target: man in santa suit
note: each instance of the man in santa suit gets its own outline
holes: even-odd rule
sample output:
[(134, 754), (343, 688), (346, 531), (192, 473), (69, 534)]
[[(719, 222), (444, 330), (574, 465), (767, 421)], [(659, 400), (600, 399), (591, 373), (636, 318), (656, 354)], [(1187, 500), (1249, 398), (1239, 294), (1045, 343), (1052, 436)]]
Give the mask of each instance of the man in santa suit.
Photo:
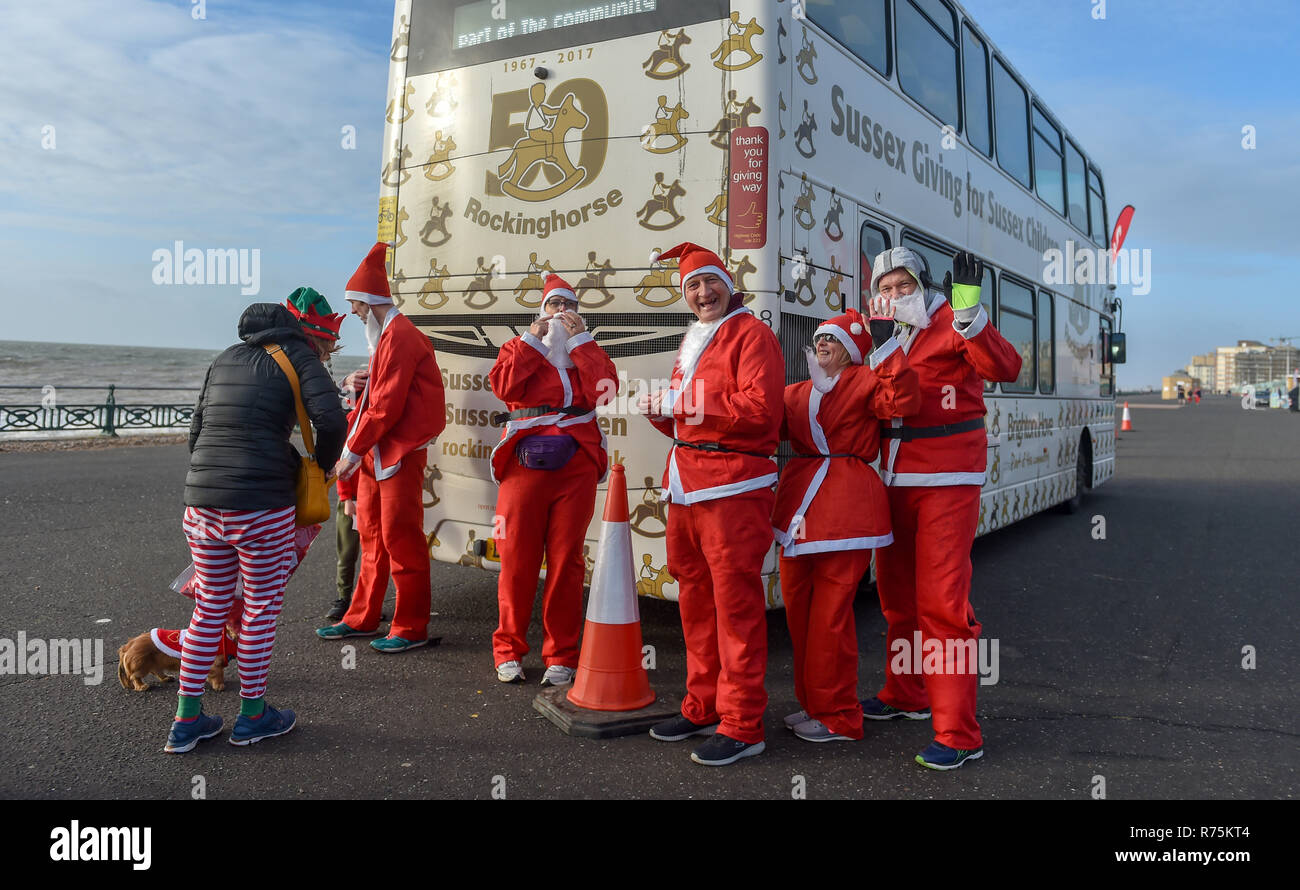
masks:
[[(918, 764), (946, 771), (982, 755), (982, 738), (975, 713), (978, 676), (972, 663), (957, 671), (956, 648), (973, 653), (981, 628), (969, 603), (971, 571), (970, 551), (976, 534), (980, 489), (985, 479), (987, 441), (984, 426), (983, 381), (1013, 381), (1019, 376), (1022, 357), (993, 327), (979, 301), (983, 264), (969, 253), (958, 253), (943, 286), (950, 298), (932, 288), (922, 258), (912, 250), (898, 246), (875, 257), (871, 285), (873, 315), (889, 305), (898, 324), (898, 338), (920, 380), (921, 400), (917, 410), (881, 429), (886, 442), (881, 474), (887, 487), (895, 542), (877, 553), (877, 588), (888, 625), (887, 681), (878, 695), (862, 702), (864, 717), (875, 720), (924, 719), (933, 714), (934, 742), (916, 756)], [(917, 674), (910, 669), (914, 659), (895, 656), (917, 644), (917, 631), (922, 645), (933, 639), (944, 647), (944, 662), (940, 671)]]
[(613, 398), (618, 388), (617, 369), (577, 314), (578, 303), (572, 287), (558, 275), (545, 278), (541, 312), (528, 331), (504, 344), (490, 373), (491, 391), (509, 407), (502, 438), (491, 454), (493, 477), (499, 484), (495, 538), (502, 565), (498, 583), (499, 625), (493, 636), (494, 661), (500, 682), (523, 682), (522, 658), (530, 650), (525, 640), (544, 554), (547, 570), (543, 599), (543, 659), (546, 665), (542, 686), (571, 683), (578, 663), (585, 564), (582, 548), (594, 510), (597, 486), (609, 472), (605, 437), (596, 420), (595, 408)]
[(641, 395), (637, 407), (659, 431), (673, 439), (662, 486), (669, 504), (666, 542), (669, 572), (676, 578), (687, 654), (687, 692), (680, 716), (654, 726), (650, 736), (663, 741), (679, 741), (698, 734), (712, 736), (691, 754), (696, 763), (721, 766), (765, 750), (762, 716), (768, 699), (764, 687), (767, 651), (763, 562), (772, 545), (771, 517), (777, 473), (774, 461), (783, 411), (784, 363), (778, 341), (769, 327), (747, 310), (719, 256), (689, 241), (668, 251), (659, 259), (679, 258), (680, 285), (687, 305), (699, 320), (688, 327), (672, 371), (670, 388)]
[[(393, 654), (427, 644), (430, 607), (430, 566), (423, 530), (421, 487), (427, 447), (445, 428), (445, 404), (443, 384), (432, 345), (392, 303), (385, 265), (386, 243), (376, 243), (348, 283), (345, 293), (354, 313), (364, 322), (371, 357), (364, 389), (352, 414), (345, 449), (336, 467), (341, 499), (356, 501), (356, 524), (361, 540), (361, 565), (351, 605), (339, 623), (316, 631), (323, 640), (377, 634), (390, 572), (396, 588), (396, 607), (387, 637), (370, 642), (375, 650)], [(357, 473), (354, 493), (350, 480)]]
[(886, 490), (872, 464), (878, 457), (880, 421), (915, 413), (921, 403), (917, 378), (893, 333), (894, 321), (886, 316), (869, 320), (853, 309), (820, 325), (814, 333), (815, 350), (805, 346), (811, 379), (785, 387), (783, 434), (795, 451), (782, 472), (773, 515), (774, 533), (783, 550), (780, 562), (781, 584), (793, 646), (795, 690), (802, 709), (784, 720), (797, 737), (814, 743), (862, 738), (862, 711), (857, 698), (858, 649), (853, 604), (860, 579), (869, 567), (872, 549), (886, 547), (893, 541)]

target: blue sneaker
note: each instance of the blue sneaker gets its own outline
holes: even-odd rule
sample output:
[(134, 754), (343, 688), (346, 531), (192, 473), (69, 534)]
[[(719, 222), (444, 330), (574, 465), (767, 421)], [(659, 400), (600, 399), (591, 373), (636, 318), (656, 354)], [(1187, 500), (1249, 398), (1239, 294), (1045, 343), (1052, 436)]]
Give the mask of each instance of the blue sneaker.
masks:
[(352, 628), (344, 623), (340, 622), (333, 625), (317, 629), (315, 633), (319, 638), (328, 640), (359, 636), (376, 636), (379, 632), (378, 628), (370, 631), (365, 631)]
[(283, 735), (292, 730), (296, 722), (295, 712), (291, 710), (280, 711), (268, 704), (264, 709), (262, 716), (256, 720), (243, 715), (239, 716), (229, 740), (232, 745), (245, 746), (267, 738)]
[(200, 713), (196, 719), (187, 722), (173, 721), (164, 749), (165, 753), (184, 753), (193, 749), (199, 741), (218, 735), (222, 731), (223, 723), (222, 717)]
[(877, 696), (859, 701), (865, 718), (872, 720), (892, 720), (896, 719), (925, 720), (931, 718), (931, 711), (927, 709), (916, 711), (908, 711), (896, 708), (883, 702)]
[(429, 639), (419, 640), (409, 640), (399, 636), (388, 636), (381, 639), (371, 641), (370, 647), (379, 652), (389, 654), (398, 653), (425, 646), (429, 644)]
[(954, 749), (937, 742), (933, 742), (915, 757), (916, 762), (928, 768), (936, 770), (951, 770), (959, 767), (968, 760), (980, 759), (983, 753), (982, 747), (972, 750)]

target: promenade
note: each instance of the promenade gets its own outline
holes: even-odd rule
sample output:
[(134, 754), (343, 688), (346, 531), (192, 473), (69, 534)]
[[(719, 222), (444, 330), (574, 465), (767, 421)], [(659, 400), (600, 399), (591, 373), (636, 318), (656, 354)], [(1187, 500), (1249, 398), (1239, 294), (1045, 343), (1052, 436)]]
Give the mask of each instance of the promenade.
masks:
[[(151, 627), (184, 627), (190, 603), (166, 587), (190, 559), (180, 527), (187, 453), (183, 445), (0, 455), (0, 638), (103, 639), (103, 683), (89, 686), (78, 676), (0, 675), (0, 798), (189, 798), (199, 775), (209, 799), (488, 798), (501, 787), (509, 798), (788, 798), (801, 778), (808, 798), (1019, 798), (1087, 800), (1103, 776), (1108, 799), (1174, 798), (1253, 799), (1300, 796), (1300, 729), (1295, 714), (1300, 668), (1297, 591), (1300, 581), (1300, 417), (1283, 411), (1242, 411), (1237, 398), (1212, 397), (1195, 406), (1172, 410), (1132, 400), (1135, 430), (1120, 437), (1116, 477), (1087, 497), (1080, 513), (1036, 516), (976, 541), (972, 601), (988, 638), (999, 641), (998, 682), (979, 690), (986, 756), (953, 773), (929, 773), (911, 759), (930, 739), (929, 723), (869, 723), (862, 742), (813, 746), (781, 729), (781, 716), (796, 709), (784, 613), (769, 613), (767, 753), (722, 770), (690, 763), (690, 743), (666, 744), (642, 736), (604, 741), (570, 739), (530, 707), (541, 675), (539, 625), (524, 686), (496, 682), (488, 642), (496, 621), (495, 574), (435, 563), (432, 631), (443, 643), (399, 656), (381, 656), (356, 639), (356, 668), (344, 669), (340, 644), (320, 642), (312, 633), (334, 593), (333, 525), (328, 525), (288, 588), (267, 700), (299, 712), (293, 733), (246, 749), (219, 738), (182, 757), (160, 753), (175, 702), (175, 684), (140, 693), (123, 690), (116, 679), (117, 646)], [(685, 661), (675, 604), (641, 600), (643, 634), (658, 656), (650, 681), (661, 696), (681, 700)], [(884, 658), (884, 624), (873, 595), (857, 601), (862, 696), (879, 688)], [(205, 695), (205, 708), (232, 723), (238, 708), (236, 669), (229, 667), (226, 692)], [(1253, 647), (1254, 669), (1243, 668), (1243, 647)], [(1095, 539), (1096, 517), (1105, 518), (1105, 540)]]

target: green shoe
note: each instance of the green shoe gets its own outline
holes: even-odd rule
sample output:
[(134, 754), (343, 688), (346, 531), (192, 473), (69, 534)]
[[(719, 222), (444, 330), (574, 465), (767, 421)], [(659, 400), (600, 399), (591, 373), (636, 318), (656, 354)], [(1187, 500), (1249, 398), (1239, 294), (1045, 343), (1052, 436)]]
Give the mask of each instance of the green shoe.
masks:
[(413, 641), (397, 636), (388, 636), (382, 639), (374, 640), (370, 644), (371, 648), (382, 653), (389, 654), (398, 653), (428, 645), (429, 639)]
[(358, 636), (373, 636), (379, 633), (378, 629), (367, 631), (354, 629), (341, 622), (335, 625), (319, 628), (315, 632), (320, 639), (330, 640)]

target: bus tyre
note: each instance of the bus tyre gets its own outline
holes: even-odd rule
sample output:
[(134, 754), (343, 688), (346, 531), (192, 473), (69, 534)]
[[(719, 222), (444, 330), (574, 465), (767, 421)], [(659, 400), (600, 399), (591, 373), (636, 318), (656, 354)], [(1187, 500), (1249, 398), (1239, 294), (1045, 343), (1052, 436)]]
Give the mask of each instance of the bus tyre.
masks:
[(1081, 437), (1077, 451), (1075, 477), (1075, 492), (1072, 497), (1062, 502), (1059, 506), (1061, 512), (1067, 514), (1075, 514), (1081, 507), (1085, 490), (1091, 483), (1091, 443), (1089, 437), (1086, 433)]

